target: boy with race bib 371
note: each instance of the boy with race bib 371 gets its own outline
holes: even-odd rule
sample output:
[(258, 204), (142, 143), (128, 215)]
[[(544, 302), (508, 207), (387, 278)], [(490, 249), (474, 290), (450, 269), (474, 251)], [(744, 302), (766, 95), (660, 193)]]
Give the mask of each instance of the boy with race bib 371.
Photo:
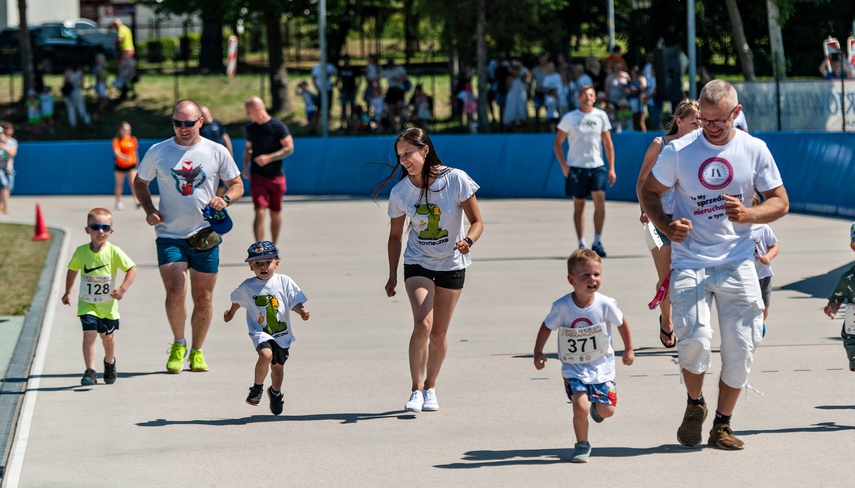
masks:
[(288, 360), (291, 343), (295, 340), (292, 331), (290, 316), (291, 311), (297, 312), (304, 321), (309, 319), (311, 313), (303, 305), (307, 298), (297, 284), (288, 276), (275, 273), (280, 263), (277, 247), (271, 241), (259, 241), (249, 246), (246, 261), (255, 276), (244, 281), (231, 293), (231, 306), (224, 314), (224, 322), (230, 322), (241, 305), (245, 308), (249, 334), (258, 355), (254, 373), (254, 383), (246, 400), (249, 405), (256, 406), (260, 403), (263, 393), (263, 383), (269, 368), (271, 375), (271, 386), (268, 390), (271, 414), (278, 415), (283, 412), (284, 396), (281, 390), (284, 374), (284, 363)]
[(615, 382), (615, 354), (612, 345), (612, 327), (617, 326), (624, 345), (622, 361), (627, 367), (634, 363), (633, 345), (629, 325), (613, 299), (598, 293), (601, 283), (601, 259), (596, 252), (588, 249), (580, 249), (573, 252), (567, 262), (569, 282), (575, 290), (554, 302), (550, 311), (539, 329), (534, 348), (534, 365), (537, 370), (543, 369), (547, 359), (542, 350), (553, 330), (558, 331), (558, 357), (562, 362), (562, 374), (567, 395), (573, 405), (574, 418), (573, 422), (576, 440), (571, 462), (586, 463), (592, 451), (588, 436), (588, 413), (597, 424), (614, 414), (617, 398)]
[[(95, 208), (88, 213), (85, 231), (90, 236), (90, 243), (81, 246), (76, 249), (68, 266), (66, 281), (65, 292), (61, 299), (63, 304), (70, 305), (71, 289), (79, 272), (81, 276), (77, 314), (80, 318), (83, 330), (83, 354), (86, 368), (80, 384), (87, 386), (97, 384), (95, 367), (96, 339), (99, 334), (105, 351), (103, 381), (108, 384), (114, 383), (117, 377), (116, 368), (114, 332), (119, 329), (119, 319), (118, 302), (128, 290), (137, 275), (135, 264), (119, 247), (108, 242), (109, 236), (113, 233), (112, 214), (104, 208)], [(123, 270), (125, 276), (120, 286), (116, 288), (115, 283), (118, 270)]]

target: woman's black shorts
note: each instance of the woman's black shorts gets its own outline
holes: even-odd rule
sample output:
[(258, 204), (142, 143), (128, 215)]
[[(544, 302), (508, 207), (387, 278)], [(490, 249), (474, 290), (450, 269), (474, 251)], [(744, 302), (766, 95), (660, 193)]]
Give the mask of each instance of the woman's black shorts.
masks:
[(435, 271), (429, 270), (419, 265), (411, 264), (404, 264), (404, 274), (405, 280), (411, 277), (423, 277), (431, 279), (437, 287), (449, 289), (463, 289), (465, 278), (465, 269), (449, 271)]

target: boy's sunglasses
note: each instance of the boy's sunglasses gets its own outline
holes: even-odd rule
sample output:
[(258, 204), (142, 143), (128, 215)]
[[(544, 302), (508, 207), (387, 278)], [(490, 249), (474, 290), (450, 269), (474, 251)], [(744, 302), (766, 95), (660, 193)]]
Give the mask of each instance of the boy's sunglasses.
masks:
[(191, 128), (196, 125), (196, 123), (201, 119), (197, 118), (196, 120), (190, 121), (182, 121), (174, 119), (172, 119), (172, 120), (174, 127), (182, 127)]
[(112, 227), (110, 224), (101, 224), (93, 223), (88, 225), (88, 228), (94, 231), (102, 230), (104, 232), (110, 232)]

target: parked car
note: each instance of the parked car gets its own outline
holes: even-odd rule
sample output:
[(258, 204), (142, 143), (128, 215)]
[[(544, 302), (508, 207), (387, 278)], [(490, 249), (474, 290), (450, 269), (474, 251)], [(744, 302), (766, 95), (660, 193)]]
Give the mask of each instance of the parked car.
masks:
[[(109, 60), (117, 56), (116, 33), (90, 28), (73, 26), (69, 27), (61, 23), (47, 23), (29, 27), (31, 49), (34, 62), (40, 60), (44, 61), (46, 73), (61, 73), (73, 60), (84, 66), (93, 64), (96, 54), (103, 53)], [(0, 32), (0, 73), (20, 72), (19, 38), (19, 29), (15, 27), (7, 27)]]

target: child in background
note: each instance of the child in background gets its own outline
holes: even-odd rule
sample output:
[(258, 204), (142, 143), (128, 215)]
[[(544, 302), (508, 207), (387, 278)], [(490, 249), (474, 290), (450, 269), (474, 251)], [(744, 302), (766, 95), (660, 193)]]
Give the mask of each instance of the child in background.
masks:
[(573, 405), (573, 425), (577, 441), (570, 462), (586, 463), (591, 453), (591, 446), (588, 440), (588, 413), (597, 424), (614, 414), (617, 398), (615, 382), (615, 355), (612, 343), (612, 327), (617, 326), (624, 345), (622, 359), (623, 365), (630, 366), (634, 361), (632, 338), (627, 321), (613, 299), (598, 292), (601, 284), (601, 258), (591, 249), (578, 249), (572, 253), (567, 262), (568, 280), (574, 291), (554, 302), (550, 311), (539, 329), (534, 348), (534, 365), (537, 370), (542, 370), (547, 360), (543, 348), (553, 330), (558, 330), (558, 356), (562, 363), (562, 374), (567, 395)]
[(422, 92), (417, 95), (415, 102), (415, 122), (418, 127), (426, 131), (433, 117), (430, 97), (423, 92)]
[(305, 106), (306, 118), (311, 131), (314, 132), (317, 124), (317, 110), (320, 103), (317, 95), (310, 90), (307, 82), (305, 80), (298, 83), (296, 92), (298, 96), (300, 96)]
[[(841, 332), (844, 347), (849, 360), (849, 370), (855, 372), (855, 268), (849, 270), (840, 277), (829, 299), (827, 304), (824, 308), (824, 312), (829, 318), (834, 319), (839, 309), (841, 304), (846, 303), (846, 311), (844, 317), (844, 321)], [(855, 252), (855, 222), (850, 228), (850, 248)]]
[(28, 123), (30, 130), (33, 135), (39, 135), (41, 131), (41, 112), (40, 101), (37, 92), (33, 89), (28, 89), (27, 98), (26, 102)]
[[(465, 116), (465, 122), (468, 127), (472, 128), (474, 123), (475, 123), (477, 110), (477, 98), (473, 92), (471, 83), (467, 82), (462, 90), (458, 93), (457, 97), (462, 103)], [(477, 125), (475, 125), (476, 130), (477, 132)]]
[(380, 85), (378, 81), (373, 81), (371, 87), (371, 105), (374, 124), (374, 128), (379, 130), (383, 127), (383, 123), (385, 112), (385, 102)]
[[(133, 195), (133, 182), (136, 176), (139, 158), (138, 151), (138, 141), (136, 137), (132, 135), (132, 130), (131, 126), (127, 121), (123, 121), (119, 125), (115, 136), (112, 142), (112, 146), (114, 155), (114, 177), (115, 183), (114, 187), (115, 207), (118, 211), (124, 209), (122, 198), (126, 175)], [(139, 207), (139, 203), (135, 204)]]
[(246, 309), (246, 318), (249, 330), (249, 335), (258, 354), (258, 358), (255, 368), (254, 383), (245, 402), (255, 407), (260, 403), (263, 392), (263, 383), (269, 368), (271, 375), (271, 386), (268, 390), (271, 414), (278, 415), (283, 412), (284, 396), (281, 390), (284, 375), (283, 368), (289, 356), (289, 350), (294, 338), (291, 327), (290, 316), (291, 311), (298, 313), (304, 321), (309, 319), (311, 313), (302, 306), (307, 299), (303, 292), (289, 276), (274, 273), (280, 262), (276, 246), (271, 241), (259, 241), (249, 246), (246, 261), (255, 276), (244, 281), (231, 294), (232, 307), (224, 313), (224, 322), (230, 322), (241, 305)]
[[(119, 329), (119, 317), (118, 304), (133, 282), (137, 274), (134, 262), (118, 247), (108, 242), (109, 236), (113, 233), (111, 212), (102, 208), (95, 208), (88, 213), (85, 231), (90, 237), (90, 243), (81, 246), (76, 249), (68, 266), (65, 291), (61, 299), (63, 304), (70, 305), (71, 290), (79, 270), (81, 275), (77, 314), (80, 318), (83, 329), (83, 353), (85, 365), (85, 371), (80, 384), (87, 386), (97, 384), (95, 366), (96, 338), (99, 334), (105, 351), (103, 380), (107, 385), (116, 382), (115, 331)], [(115, 287), (116, 276), (119, 269), (126, 273), (120, 287)]]
[[(755, 267), (759, 280), (762, 298), (764, 302), (764, 306), (762, 335), (765, 336), (766, 332), (766, 326), (765, 321), (768, 316), (770, 306), (771, 290), (771, 279), (774, 275), (770, 262), (777, 256), (779, 252), (778, 241), (772, 229), (766, 224), (753, 224), (751, 227), (751, 237), (755, 243)], [(753, 206), (757, 206), (761, 203), (759, 195), (755, 193), (753, 199)]]
[(369, 115), (363, 108), (362, 104), (356, 104), (354, 107), (354, 111), (351, 120), (348, 125), (353, 133), (366, 133), (370, 131), (371, 120)]
[(44, 86), (42, 91), (39, 95), (41, 116), (41, 123), (42, 127), (47, 129), (50, 134), (55, 134), (54, 119), (54, 111), (55, 99), (51, 89), (49, 86)]
[(552, 88), (546, 93), (544, 105), (546, 112), (545, 116), (549, 124), (550, 132), (555, 133), (560, 118), (558, 94), (557, 88)]

